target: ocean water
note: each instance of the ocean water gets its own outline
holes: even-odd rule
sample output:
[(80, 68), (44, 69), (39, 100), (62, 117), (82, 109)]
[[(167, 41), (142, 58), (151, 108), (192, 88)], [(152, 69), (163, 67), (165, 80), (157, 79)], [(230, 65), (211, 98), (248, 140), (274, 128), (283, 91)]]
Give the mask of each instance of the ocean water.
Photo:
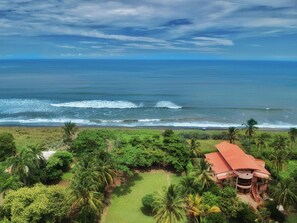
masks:
[(1, 60), (0, 65), (0, 125), (58, 126), (70, 120), (80, 125), (137, 127), (160, 127), (225, 128), (231, 126), (239, 126), (250, 118), (257, 119), (259, 127), (272, 128), (288, 128), (297, 126), (297, 62), (273, 61), (171, 61), (117, 60)]

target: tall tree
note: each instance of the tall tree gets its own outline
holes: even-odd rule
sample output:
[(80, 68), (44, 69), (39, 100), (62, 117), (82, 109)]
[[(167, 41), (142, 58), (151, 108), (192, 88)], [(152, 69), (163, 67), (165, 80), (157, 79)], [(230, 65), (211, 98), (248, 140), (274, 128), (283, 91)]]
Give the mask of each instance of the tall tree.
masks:
[(193, 194), (201, 192), (201, 184), (199, 183), (197, 183), (196, 179), (194, 177), (186, 176), (180, 181), (179, 186), (181, 190), (182, 194), (186, 196), (190, 194)]
[(193, 223), (194, 222), (202, 223), (204, 218), (208, 216), (208, 215), (212, 213), (216, 213), (221, 212), (220, 208), (216, 206), (210, 206), (206, 204), (203, 202), (203, 198), (198, 195), (200, 194), (196, 194), (194, 195), (190, 194), (188, 198), (187, 199), (187, 208), (186, 206), (187, 214)]
[(72, 191), (72, 200), (71, 198), (72, 203), (71, 207), (68, 212), (68, 216), (73, 219), (79, 219), (80, 221), (85, 223), (90, 222), (96, 222), (100, 220), (101, 215), (103, 207), (102, 199), (103, 201), (103, 196), (99, 191), (100, 183), (98, 182), (99, 176), (94, 166), (86, 160), (81, 160), (77, 165), (75, 173), (73, 179), (71, 187)]
[(78, 130), (78, 128), (74, 122), (73, 124), (70, 120), (69, 122), (65, 122), (63, 127), (62, 128), (64, 131), (64, 142), (67, 144), (71, 143), (74, 138), (75, 134)]
[(235, 127), (229, 127), (227, 132), (225, 132), (225, 136), (229, 141), (230, 143), (234, 144), (235, 140), (239, 139), (238, 138), (238, 136), (239, 130)]
[(252, 119), (248, 119), (246, 123), (243, 123), (243, 125), (246, 131), (245, 132), (245, 133), (248, 138), (249, 146), (248, 144), (249, 148), (250, 150), (251, 141), (253, 137), (255, 134), (256, 129), (257, 129), (256, 125), (258, 124), (256, 120)]
[(289, 133), (288, 131), (290, 142), (290, 144), (291, 150), (294, 145), (295, 145), (297, 137), (297, 128), (290, 128)]
[(290, 206), (297, 207), (297, 187), (296, 182), (290, 179), (286, 179), (281, 181), (280, 181), (273, 190), (272, 194), (277, 203), (283, 205), (284, 208), (289, 208)]
[(101, 152), (93, 157), (95, 158), (93, 161), (94, 165), (99, 176), (99, 182), (105, 187), (113, 183), (114, 178), (116, 175), (116, 170), (112, 159), (111, 158), (110, 154), (104, 151), (101, 151)]
[(154, 217), (155, 219), (156, 217), (157, 223), (171, 223), (180, 222), (184, 217), (184, 200), (181, 196), (178, 187), (174, 185), (171, 185), (162, 193), (157, 194), (154, 199), (154, 212), (157, 212), (156, 213)]
[(202, 156), (200, 146), (202, 145), (195, 139), (191, 139), (190, 141), (190, 145), (191, 155), (190, 153), (191, 158), (200, 158)]
[(287, 138), (281, 135), (279, 135), (275, 137), (271, 145), (275, 150), (285, 151), (287, 149), (288, 145)]
[(256, 145), (258, 149), (259, 149), (262, 154), (263, 150), (264, 149), (267, 147), (267, 141), (270, 137), (270, 135), (266, 133), (263, 133), (259, 135), (256, 140)]
[(189, 175), (194, 178), (194, 182), (197, 184), (201, 185), (202, 192), (205, 189), (211, 188), (210, 187), (214, 181), (213, 174), (212, 172), (206, 169), (194, 168), (193, 169)]
[(177, 172), (183, 172), (190, 159), (191, 150), (188, 144), (180, 135), (176, 134), (171, 130), (166, 130), (163, 134), (163, 143), (162, 150), (167, 153), (166, 161), (171, 165), (174, 167)]
[(4, 133), (0, 133), (0, 162), (5, 160), (7, 158), (15, 155), (16, 153), (16, 147), (13, 136), (11, 133), (2, 132)]
[(275, 150), (273, 154), (271, 154), (270, 158), (273, 164), (274, 164), (275, 170), (276, 170), (278, 174), (279, 173), (287, 163), (288, 161), (287, 152), (285, 151), (279, 150)]
[(35, 182), (31, 182), (32, 179), (40, 169), (39, 170), (40, 164), (40, 159), (32, 150), (27, 148), (24, 148), (20, 150), (20, 151), (16, 156), (9, 159), (8, 163), (8, 167), (12, 168), (11, 169), (12, 174), (18, 176), (22, 183), (26, 186)]

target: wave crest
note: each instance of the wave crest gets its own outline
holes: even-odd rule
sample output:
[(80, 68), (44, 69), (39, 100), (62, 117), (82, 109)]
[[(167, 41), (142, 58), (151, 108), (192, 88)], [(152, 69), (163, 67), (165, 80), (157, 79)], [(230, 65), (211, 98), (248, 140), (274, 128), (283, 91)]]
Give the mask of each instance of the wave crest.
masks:
[(51, 104), (51, 106), (58, 107), (63, 107), (82, 108), (108, 108), (113, 109), (111, 108), (117, 109), (121, 109), (138, 108), (143, 106), (141, 104), (137, 105), (134, 103), (127, 101), (116, 101), (98, 100), (91, 100), (87, 101), (81, 101), (67, 102), (63, 103)]
[(178, 105), (177, 105), (172, 102), (168, 101), (160, 101), (156, 103), (155, 107), (158, 108), (163, 108), (176, 109), (180, 109), (183, 107)]

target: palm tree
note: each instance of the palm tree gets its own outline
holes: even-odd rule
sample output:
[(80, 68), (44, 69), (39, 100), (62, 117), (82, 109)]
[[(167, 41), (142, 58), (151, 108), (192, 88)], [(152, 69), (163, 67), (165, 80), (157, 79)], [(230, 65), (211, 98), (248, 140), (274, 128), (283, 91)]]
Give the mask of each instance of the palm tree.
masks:
[(216, 213), (221, 212), (220, 208), (216, 206), (210, 206), (203, 203), (203, 198), (198, 195), (200, 194), (196, 194), (194, 195), (190, 194), (188, 198), (187, 199), (187, 204), (186, 211), (187, 209), (187, 214), (191, 220), (192, 218), (193, 222), (195, 222), (202, 223), (204, 218), (207, 216), (212, 213)]
[(34, 161), (39, 168), (41, 165), (46, 163), (46, 161), (42, 153), (43, 150), (44, 152), (44, 148), (38, 144), (34, 144), (36, 145), (30, 145), (28, 146), (28, 150), (30, 150), (34, 158)]
[(277, 172), (278, 173), (280, 172), (287, 163), (288, 160), (287, 153), (286, 151), (276, 150), (275, 150), (273, 154), (271, 154), (270, 158), (271, 160), (274, 165)]
[(274, 140), (271, 145), (275, 150), (285, 151), (287, 147), (288, 143), (287, 142), (287, 138), (283, 136), (279, 135), (274, 139)]
[(77, 218), (81, 219), (84, 223), (90, 222), (96, 222), (100, 219), (103, 206), (102, 199), (103, 201), (103, 197), (101, 193), (92, 191), (94, 192), (89, 192), (84, 194), (80, 194), (80, 193), (74, 195), (74, 200), (68, 213), (68, 216), (72, 218)]
[(195, 140), (197, 139), (191, 139), (190, 143), (191, 155), (192, 158), (197, 158), (201, 157), (202, 153), (201, 155), (201, 150), (200, 148), (201, 144), (197, 141)]
[(78, 128), (75, 123), (73, 123), (70, 121), (64, 123), (64, 127), (61, 128), (64, 130), (64, 141), (65, 143), (69, 143), (72, 142), (73, 138), (74, 138), (75, 134), (78, 130)]
[(264, 133), (260, 134), (257, 138), (256, 145), (258, 149), (259, 149), (262, 154), (263, 150), (264, 149), (267, 147), (267, 141), (270, 137), (270, 135), (266, 133)]
[(288, 132), (290, 140), (290, 144), (291, 150), (294, 145), (295, 145), (297, 137), (297, 128), (290, 128), (289, 132)]
[(39, 168), (38, 169), (39, 165), (38, 159), (32, 151), (32, 150), (23, 148), (20, 151), (16, 156), (11, 158), (8, 162), (9, 166), (11, 169), (12, 174), (18, 176), (22, 183), (26, 186), (30, 183), (30, 179)]
[(247, 120), (247, 122), (242, 124), (246, 130), (245, 133), (248, 138), (249, 142), (248, 140), (249, 144), (249, 150), (250, 148), (251, 140), (252, 138), (255, 134), (255, 130), (257, 129), (256, 125), (258, 124), (256, 120), (252, 119), (248, 119), (250, 120)]
[(239, 139), (237, 138), (239, 131), (236, 127), (229, 127), (227, 132), (225, 132), (225, 136), (229, 141), (230, 143), (234, 144), (235, 140)]
[(116, 174), (115, 168), (114, 167), (110, 161), (106, 160), (103, 160), (97, 163), (99, 164), (97, 169), (99, 176), (99, 180), (103, 186), (107, 186), (114, 182), (113, 181), (113, 180)]
[(194, 178), (194, 182), (197, 184), (201, 185), (202, 192), (205, 189), (210, 188), (210, 187), (214, 181), (213, 174), (213, 172), (206, 169), (193, 168), (189, 175)]
[(98, 192), (100, 184), (98, 181), (99, 177), (93, 166), (85, 160), (83, 160), (77, 164), (76, 170), (74, 176), (71, 187), (72, 191), (72, 204), (70, 209), (68, 212), (68, 216), (73, 219), (73, 218), (80, 219), (83, 223), (92, 222), (96, 222), (100, 219), (102, 211), (103, 205), (102, 200), (103, 202), (103, 195), (99, 192)]
[(156, 213), (154, 217), (157, 221), (157, 223), (171, 223), (180, 222), (184, 217), (184, 199), (181, 197), (180, 192), (178, 187), (174, 185), (170, 185), (167, 189), (165, 189), (163, 193), (159, 193), (155, 195), (154, 204), (154, 212)]
[(197, 193), (201, 191), (201, 185), (196, 182), (195, 178), (188, 176), (186, 176), (181, 180), (179, 184), (182, 194), (185, 195), (193, 194)]
[(113, 183), (114, 177), (115, 177), (117, 172), (110, 154), (107, 151), (103, 150), (99, 150), (101, 151), (96, 151), (92, 154), (92, 158), (90, 160), (89, 156), (87, 156), (83, 159), (94, 167), (98, 175), (98, 181), (100, 182), (101, 186), (105, 187)]
[(277, 203), (283, 205), (284, 208), (288, 208), (288, 207), (292, 206), (296, 207), (297, 203), (297, 196), (296, 183), (290, 179), (287, 179), (280, 181), (277, 185), (273, 190), (272, 194)]

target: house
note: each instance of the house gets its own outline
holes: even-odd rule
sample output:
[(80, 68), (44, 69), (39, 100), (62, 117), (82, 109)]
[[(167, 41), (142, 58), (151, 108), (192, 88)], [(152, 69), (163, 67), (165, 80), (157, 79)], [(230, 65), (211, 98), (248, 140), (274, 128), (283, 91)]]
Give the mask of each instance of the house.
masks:
[(247, 154), (238, 146), (225, 141), (224, 141), (216, 145), (217, 152), (210, 153), (205, 155), (207, 162), (211, 165), (210, 169), (213, 171), (215, 180), (218, 184), (224, 185), (228, 180), (233, 179), (235, 183), (236, 190), (242, 193), (248, 193), (252, 192), (253, 197), (256, 201), (260, 201), (259, 193), (264, 193), (267, 189), (268, 181), (270, 174), (265, 168), (265, 163), (263, 160), (257, 159), (252, 156)]

